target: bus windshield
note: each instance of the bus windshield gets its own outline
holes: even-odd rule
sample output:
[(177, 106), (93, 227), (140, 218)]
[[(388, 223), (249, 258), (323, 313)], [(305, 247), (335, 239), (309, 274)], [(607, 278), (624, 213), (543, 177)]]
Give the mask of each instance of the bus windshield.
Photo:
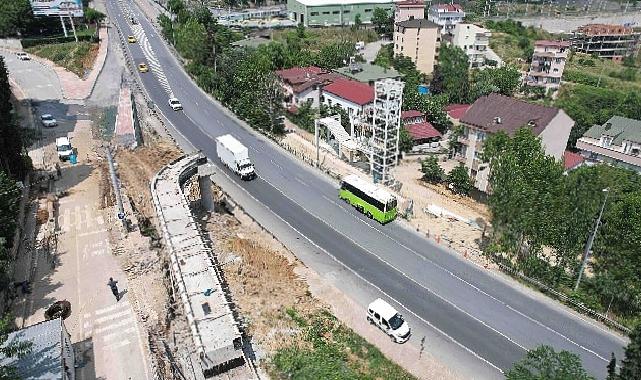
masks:
[(393, 197), (386, 205), (386, 207), (385, 212), (390, 211), (396, 208), (397, 206), (397, 200), (394, 198)]

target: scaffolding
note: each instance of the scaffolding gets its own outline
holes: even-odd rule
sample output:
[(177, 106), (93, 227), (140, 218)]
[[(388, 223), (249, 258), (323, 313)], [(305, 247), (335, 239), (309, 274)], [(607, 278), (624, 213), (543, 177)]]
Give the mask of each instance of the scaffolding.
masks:
[(384, 79), (375, 82), (375, 98), (373, 110), (371, 148), (371, 169), (374, 182), (379, 182), (385, 185), (390, 185), (395, 181), (389, 172), (392, 167), (397, 166), (399, 150), (399, 140), (402, 98), (404, 83), (400, 81), (392, 79)]

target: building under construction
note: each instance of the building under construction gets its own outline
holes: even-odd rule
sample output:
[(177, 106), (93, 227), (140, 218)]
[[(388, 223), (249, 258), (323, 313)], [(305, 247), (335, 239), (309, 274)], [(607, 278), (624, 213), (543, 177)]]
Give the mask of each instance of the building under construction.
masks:
[(616, 61), (622, 61), (625, 56), (636, 56), (639, 52), (641, 32), (635, 30), (631, 27), (623, 25), (597, 24), (589, 24), (579, 27), (571, 36), (571, 42), (574, 51), (589, 54), (595, 54), (602, 58), (607, 58)]

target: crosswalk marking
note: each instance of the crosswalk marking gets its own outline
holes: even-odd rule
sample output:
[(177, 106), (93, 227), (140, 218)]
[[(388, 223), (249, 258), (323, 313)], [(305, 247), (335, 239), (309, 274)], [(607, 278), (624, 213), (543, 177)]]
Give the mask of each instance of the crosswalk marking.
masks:
[[(129, 307), (127, 306), (129, 305), (123, 302), (120, 302), (97, 310), (92, 314), (99, 315), (105, 314), (111, 312), (116, 309)], [(87, 314), (85, 314), (85, 318), (90, 317), (91, 317), (91, 313)]]
[(130, 335), (135, 333), (137, 328), (133, 327), (129, 327), (129, 328), (116, 332), (104, 335), (102, 338), (103, 342), (108, 342), (113, 340), (118, 337), (122, 337), (124, 335)]
[(74, 231), (81, 232), (80, 236), (89, 235), (96, 232), (92, 229), (103, 227), (105, 223), (104, 217), (101, 215), (93, 215), (93, 210), (88, 204), (83, 206), (77, 206), (65, 208), (58, 216), (58, 225), (61, 231), (66, 232)]
[(112, 324), (107, 325), (103, 327), (93, 329), (94, 334), (101, 334), (107, 331), (109, 331), (123, 327), (135, 322), (134, 316), (130, 316), (125, 319), (119, 321)]
[(100, 324), (106, 321), (116, 319), (122, 316), (130, 314), (130, 310), (127, 309), (122, 311), (107, 315), (103, 317), (95, 318), (94, 321), (95, 324)]
[(126, 339), (133, 335), (137, 335), (136, 319), (130, 305), (126, 301), (121, 301), (115, 304), (106, 306), (91, 312), (83, 314), (83, 330), (85, 338), (91, 337), (95, 340), (100, 340), (108, 349), (123, 347), (131, 343)]

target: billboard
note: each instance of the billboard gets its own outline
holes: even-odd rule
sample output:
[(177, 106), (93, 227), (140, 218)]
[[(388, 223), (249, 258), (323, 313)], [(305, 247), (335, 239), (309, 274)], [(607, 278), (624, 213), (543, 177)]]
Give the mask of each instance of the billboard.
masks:
[(83, 11), (82, 0), (30, 0), (32, 9), (35, 16), (49, 16), (70, 15), (73, 17), (83, 17)]

